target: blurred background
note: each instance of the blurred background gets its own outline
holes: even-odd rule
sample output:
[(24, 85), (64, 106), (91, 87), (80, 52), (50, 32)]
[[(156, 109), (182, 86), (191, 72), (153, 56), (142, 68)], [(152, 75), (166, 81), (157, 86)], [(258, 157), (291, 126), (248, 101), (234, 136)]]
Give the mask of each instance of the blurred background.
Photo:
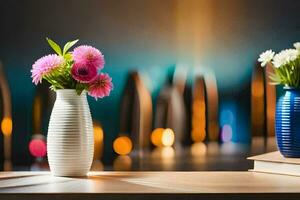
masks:
[(83, 0), (48, 0), (44, 1), (32, 0), (0, 0), (0, 51), (1, 69), (0, 76), (1, 104), (0, 170), (47, 170), (46, 151), (47, 126), (55, 97), (46, 84), (37, 87), (32, 84), (30, 69), (36, 59), (52, 52), (44, 37), (49, 37), (62, 45), (70, 40), (80, 39), (79, 44), (88, 44), (100, 49), (105, 56), (106, 63), (104, 70), (113, 77), (114, 89), (109, 97), (96, 101), (92, 98), (88, 98), (94, 123), (95, 151), (93, 170), (246, 170), (251, 168), (251, 162), (244, 159), (250, 155), (276, 150), (274, 138), (274, 118), (276, 98), (280, 95), (281, 88), (267, 85), (266, 74), (270, 68), (260, 68), (256, 61), (261, 52), (270, 48), (277, 52), (282, 49), (292, 47), (293, 43), (299, 41), (300, 31), (300, 2), (296, 0), (266, 0), (262, 1), (242, 0)]

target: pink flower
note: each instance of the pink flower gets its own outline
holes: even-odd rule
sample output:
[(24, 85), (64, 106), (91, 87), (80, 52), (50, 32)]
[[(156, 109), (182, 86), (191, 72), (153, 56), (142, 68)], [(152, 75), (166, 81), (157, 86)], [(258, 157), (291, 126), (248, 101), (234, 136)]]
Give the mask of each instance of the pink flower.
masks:
[(96, 67), (92, 65), (88, 65), (80, 63), (74, 63), (71, 70), (72, 77), (76, 80), (82, 83), (89, 83), (93, 81), (97, 76), (97, 69)]
[(39, 59), (32, 65), (32, 69), (31, 71), (32, 75), (31, 76), (35, 85), (42, 82), (42, 78), (46, 75), (48, 75), (55, 69), (63, 65), (64, 63), (64, 58), (55, 54), (50, 54)]
[(109, 75), (105, 73), (102, 73), (97, 76), (97, 77), (89, 86), (89, 92), (88, 94), (93, 97), (97, 100), (97, 98), (102, 98), (106, 96), (109, 96), (110, 92), (113, 88), (112, 79)]
[(102, 69), (104, 66), (105, 60), (104, 62), (104, 57), (100, 51), (92, 46), (82, 45), (83, 46), (78, 46), (78, 47), (74, 49), (73, 54), (72, 52), (73, 58), (75, 63), (81, 63), (87, 65), (94, 66), (98, 69)]

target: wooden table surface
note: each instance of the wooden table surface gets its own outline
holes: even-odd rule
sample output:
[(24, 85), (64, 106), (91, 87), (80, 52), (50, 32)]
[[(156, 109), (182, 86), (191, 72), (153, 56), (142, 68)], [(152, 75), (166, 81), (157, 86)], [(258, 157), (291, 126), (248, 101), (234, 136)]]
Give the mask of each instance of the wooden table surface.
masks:
[(300, 177), (258, 173), (252, 172), (213, 172), (208, 172), (90, 172), (88, 177), (71, 178), (67, 177), (54, 177), (48, 172), (0, 172), (0, 199), (52, 199), (116, 199), (129, 200), (140, 199), (206, 199), (263, 199), (300, 199)]

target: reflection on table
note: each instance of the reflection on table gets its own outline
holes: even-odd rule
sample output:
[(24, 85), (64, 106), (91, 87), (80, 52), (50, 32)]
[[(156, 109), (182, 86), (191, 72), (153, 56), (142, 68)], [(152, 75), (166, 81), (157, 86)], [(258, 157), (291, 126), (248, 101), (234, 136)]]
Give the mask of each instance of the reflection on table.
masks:
[[(142, 152), (142, 153), (135, 151), (128, 155), (120, 155), (115, 157), (112, 162), (104, 163), (99, 160), (94, 160), (91, 170), (95, 171), (162, 171), (213, 171), (217, 170), (224, 171), (244, 171), (252, 168), (253, 162), (246, 159), (249, 156), (278, 150), (277, 149), (274, 137), (270, 137), (265, 143), (262, 137), (254, 137), (251, 144), (232, 143), (232, 142), (223, 143), (213, 142), (203, 143), (201, 142), (192, 144), (191, 146), (181, 147), (156, 147), (151, 150)], [(13, 166), (13, 170), (20, 171), (26, 170), (37, 171), (41, 171), (50, 170), (46, 159), (38, 159), (30, 166)]]

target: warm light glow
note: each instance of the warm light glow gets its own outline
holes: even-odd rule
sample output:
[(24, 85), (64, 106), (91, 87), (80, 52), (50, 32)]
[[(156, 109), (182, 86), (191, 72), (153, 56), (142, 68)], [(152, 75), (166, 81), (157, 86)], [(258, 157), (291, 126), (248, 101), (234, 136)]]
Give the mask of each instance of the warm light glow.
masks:
[(130, 153), (132, 149), (132, 143), (130, 138), (126, 136), (122, 136), (118, 137), (118, 138), (114, 140), (113, 144), (113, 148), (116, 153), (120, 155), (126, 155)]
[(161, 148), (161, 157), (165, 159), (170, 158), (174, 158), (175, 156), (175, 152), (174, 148), (169, 146), (170, 147), (165, 147)]
[(174, 158), (175, 156), (175, 151), (173, 147), (157, 147), (152, 151), (151, 155), (152, 159), (158, 159), (162, 158), (165, 159)]
[(12, 119), (10, 117), (6, 117), (2, 120), (1, 124), (1, 128), (3, 135), (8, 136), (10, 136), (12, 132)]
[(268, 120), (265, 119), (265, 92), (266, 92), (264, 84), (265, 84), (264, 75), (265, 77), (263, 70), (264, 70), (261, 66), (257, 65), (254, 69), (252, 73), (251, 92), (251, 128), (252, 136), (260, 136), (264, 134), (266, 124), (264, 123)]
[(258, 79), (254, 80), (253, 80), (252, 84), (251, 93), (254, 97), (259, 98), (263, 96), (264, 94), (264, 88), (263, 81), (262, 81)]
[(166, 147), (169, 147), (173, 145), (175, 138), (175, 136), (173, 130), (168, 128), (169, 129), (165, 129), (163, 132), (161, 142), (162, 140), (162, 145)]
[(202, 142), (198, 142), (196, 143), (195, 143), (191, 145), (191, 150), (190, 148), (191, 155), (196, 157), (198, 156), (202, 156), (206, 155), (207, 149), (206, 144)]
[(102, 142), (103, 140), (103, 134), (104, 136), (103, 131), (103, 129), (99, 126), (95, 125), (94, 128), (94, 138), (95, 142)]
[(43, 157), (45, 156), (47, 151), (46, 142), (42, 139), (32, 139), (29, 144), (29, 150), (32, 156), (33, 155), (35, 157)]
[[(201, 100), (195, 100), (192, 107), (193, 111), (192, 124), (192, 130), (191, 135), (193, 142), (201, 142), (205, 140), (206, 136), (206, 131), (205, 127), (206, 121), (206, 116), (205, 111), (206, 113), (205, 105), (205, 101)], [(204, 96), (203, 97), (204, 99)]]
[(162, 128), (157, 128), (152, 132), (151, 137), (151, 141), (153, 145), (158, 146), (162, 146), (161, 140), (164, 129)]
[(193, 100), (194, 98), (192, 105), (192, 123), (191, 138), (193, 142), (201, 142), (205, 140), (206, 136), (206, 99), (204, 78), (200, 77), (195, 79), (195, 85), (193, 91)]
[(206, 132), (205, 128), (202, 128), (202, 130), (199, 126), (199, 128), (195, 127), (195, 128), (193, 127), (191, 134), (191, 135), (193, 142), (201, 142), (205, 140), (206, 136)]
[(151, 135), (151, 140), (152, 144), (158, 147), (168, 147), (174, 145), (175, 135), (172, 129), (166, 128), (168, 129), (158, 128), (154, 130)]
[(159, 160), (160, 164), (160, 165), (162, 168), (162, 170), (174, 170), (175, 156), (175, 151), (173, 147), (156, 147), (151, 153), (151, 160), (155, 162), (155, 161)]
[(103, 143), (104, 133), (102, 128), (100, 124), (96, 122), (95, 121), (93, 125), (94, 135), (94, 160), (97, 160), (101, 158), (102, 153)]
[(120, 155), (122, 156), (118, 156), (113, 162), (113, 169), (116, 171), (127, 171), (131, 170), (132, 163), (132, 159), (127, 155)]

